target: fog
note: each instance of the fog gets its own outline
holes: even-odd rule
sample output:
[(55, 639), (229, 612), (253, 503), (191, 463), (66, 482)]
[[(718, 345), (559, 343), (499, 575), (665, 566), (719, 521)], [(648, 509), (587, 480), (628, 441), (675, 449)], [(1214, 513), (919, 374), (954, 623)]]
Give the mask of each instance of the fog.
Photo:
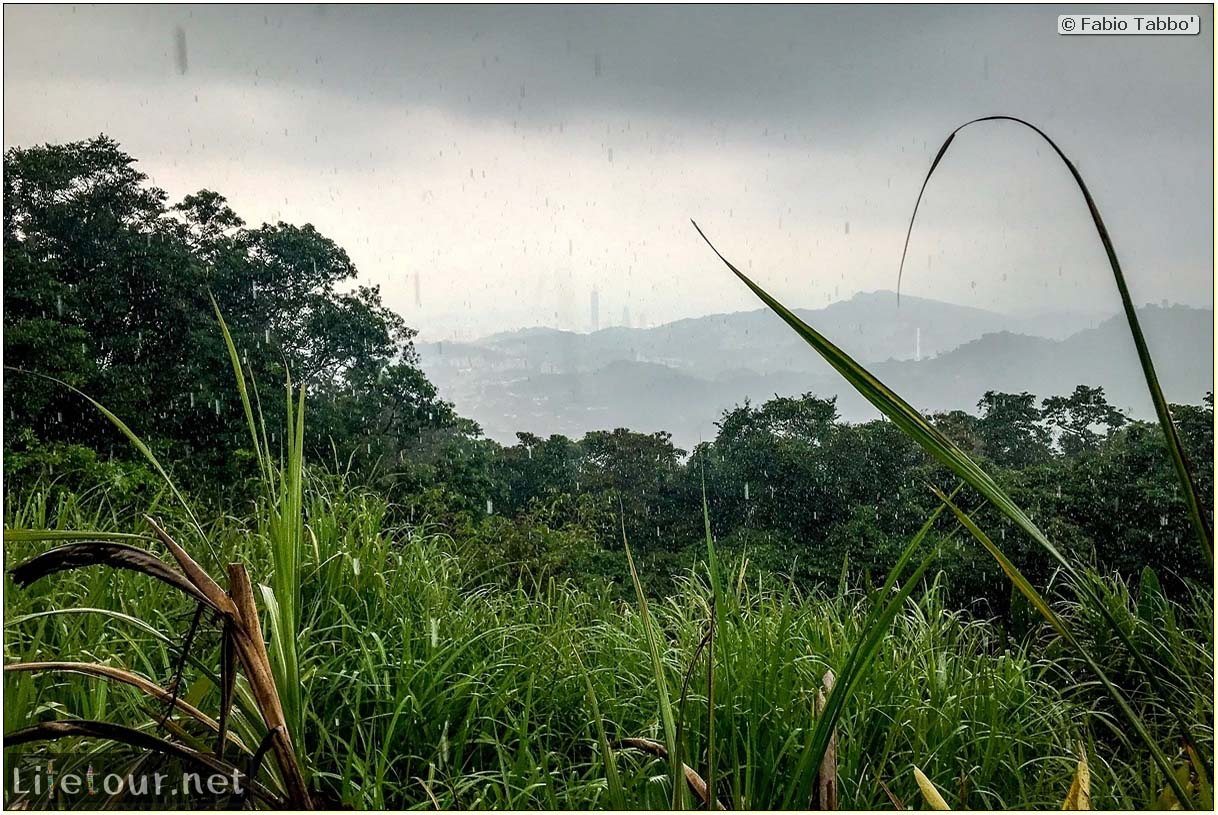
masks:
[[(727, 255), (795, 306), (819, 307), (863, 291), (895, 288), (905, 226), (923, 176), (943, 137), (965, 119), (998, 112), (1022, 116), (1044, 127), (1078, 163), (1107, 219), (1138, 302), (1212, 303), (1213, 15), (1208, 5), (1175, 9), (1202, 15), (1201, 35), (1188, 37), (1061, 37), (1056, 32), (1057, 7), (545, 7), (5, 7), (5, 147), (112, 135), (174, 199), (203, 187), (223, 192), (246, 221), (310, 222), (347, 249), (361, 272), (426, 339), (469, 337), (536, 324), (581, 331), (628, 322), (636, 326), (758, 306), (697, 237), (688, 220), (695, 217)], [(902, 286), (907, 293), (1010, 313), (1068, 309), (1117, 311), (1116, 292), (1080, 197), (1062, 166), (1032, 134), (1010, 125), (981, 125), (960, 136), (927, 193)]]

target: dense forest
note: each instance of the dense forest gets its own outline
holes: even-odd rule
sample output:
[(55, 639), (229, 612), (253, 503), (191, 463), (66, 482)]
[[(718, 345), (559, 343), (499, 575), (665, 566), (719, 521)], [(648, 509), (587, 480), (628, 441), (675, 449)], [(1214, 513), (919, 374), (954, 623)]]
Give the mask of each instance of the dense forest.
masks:
[[(256, 524), (232, 520), (262, 511), (265, 458), (253, 447), (219, 315), (223, 316), (271, 458), (291, 459), (294, 396), (283, 399), (284, 382), (303, 387), (302, 454), (310, 497), (302, 508), (313, 567), (301, 606), (340, 605), (333, 630), (376, 630), (379, 603), (401, 616), (377, 636), (429, 643), (499, 621), (505, 631), (566, 615), (571, 637), (592, 625), (583, 657), (612, 665), (626, 642), (639, 643), (637, 616), (615, 629), (609, 622), (635, 595), (633, 569), (686, 661), (701, 634), (678, 610), (695, 607), (708, 543), (740, 574), (737, 638), (758, 620), (814, 619), (818, 612), (789, 597), (821, 597), (846, 633), (818, 633), (820, 648), (864, 629), (862, 610), (842, 603), (881, 587), (914, 536), (957, 484), (957, 477), (891, 421), (842, 422), (831, 395), (809, 393), (723, 407), (716, 435), (690, 450), (678, 449), (668, 434), (609, 427), (574, 438), (518, 433), (515, 445), (493, 442), (442, 397), (420, 369), (409, 328), (358, 275), (347, 252), (309, 225), (246, 224), (217, 191), (201, 190), (174, 204), (112, 139), (102, 136), (79, 143), (10, 149), (4, 159), (4, 477), (6, 529), (99, 523), (123, 530), (172, 505), (158, 461), (201, 516), (220, 518), (217, 535), (243, 553), (243, 535), (272, 535)], [(494, 722), (471, 711), (496, 695), (436, 682), (409, 713), (411, 734), (377, 731), (404, 697), (370, 686), (360, 702), (313, 681), (293, 731), (312, 753), (316, 787), (334, 800), (365, 807), (435, 802), (454, 807), (602, 805), (622, 790), (620, 778), (602, 789), (604, 738), (595, 759), (581, 758), (579, 782), (540, 769), (570, 748), (587, 689), (634, 699), (619, 725), (659, 726), (640, 700), (650, 692), (579, 674), (568, 652), (543, 657), (520, 640), (512, 656), (559, 677), (554, 700), (533, 701), (533, 679), (510, 672), (496, 681), (529, 690), (522, 708), (505, 703)], [(1210, 581), (1159, 426), (1123, 415), (1078, 371), (1079, 386), (1067, 394), (981, 393), (975, 411), (935, 414), (928, 420), (995, 479), (1067, 556), (1133, 597), (1142, 583), (1187, 606)], [(1049, 633), (1031, 625), (1029, 606), (994, 557), (948, 524), (929, 532), (932, 555), (912, 601), (931, 626), (902, 636), (955, 643), (962, 661), (993, 652), (993, 637), (1028, 637), (1011, 653), (1025, 682)], [(1168, 783), (1125, 773), (1139, 761), (1105, 704), (1082, 699), (1076, 665), (1062, 669), (1072, 690), (1024, 689), (1000, 702), (1014, 711), (1038, 693), (1052, 698), (1056, 769), (1018, 789), (1002, 786), (993, 756), (970, 763), (980, 779), (959, 792), (963, 804), (1031, 806), (1069, 785), (1074, 739), (1093, 726), (1101, 755), (1122, 756), (1094, 772), (1109, 805), (1138, 804)], [(1060, 564), (969, 487), (955, 497), (1038, 590), (1065, 604)], [(1207, 517), (1213, 516), (1213, 397), (1199, 392), (1194, 403), (1170, 408)], [(380, 766), (381, 786), (363, 786), (325, 774), (322, 758), (337, 763), (377, 741), (397, 744), (404, 766)], [(740, 769), (723, 791), (738, 806), (789, 806), (791, 792)], [(857, 724), (843, 725), (842, 775), (886, 738)], [(937, 739), (939, 723), (918, 731), (924, 741), (898, 749), (867, 772), (904, 774), (911, 755)], [(352, 667), (329, 633), (308, 646), (318, 675)], [(6, 661), (31, 649), (45, 656), (81, 632), (66, 630), (6, 645)], [(849, 782), (842, 791), (855, 806), (888, 805), (876, 787)], [(467, 679), (510, 659), (484, 643), (486, 664), (453, 655)], [(763, 745), (776, 765), (794, 772), (778, 734)], [(331, 717), (348, 704), (362, 711), (367, 733)], [(1188, 657), (1199, 688), (1213, 672), (1201, 654)], [(119, 418), (148, 446), (142, 452), (91, 399)], [(960, 769), (946, 753), (929, 760), (950, 781)], [(742, 661), (723, 693), (753, 686)], [(5, 688), (38, 709), (32, 686), (15, 681)], [(30, 605), (6, 606), (6, 615), (42, 613), (44, 596)], [(1206, 630), (1201, 616), (1179, 611), (1181, 629)], [(501, 788), (484, 771), (488, 766), (517, 773)], [(449, 692), (472, 706), (441, 709)], [(512, 731), (549, 734), (530, 745)], [(145, 666), (164, 670), (173, 661), (163, 655)], [(753, 713), (778, 703), (755, 696)], [(738, 644), (741, 661), (761, 640)], [(914, 718), (932, 723), (933, 704)], [(394, 633), (409, 618), (422, 628)]]

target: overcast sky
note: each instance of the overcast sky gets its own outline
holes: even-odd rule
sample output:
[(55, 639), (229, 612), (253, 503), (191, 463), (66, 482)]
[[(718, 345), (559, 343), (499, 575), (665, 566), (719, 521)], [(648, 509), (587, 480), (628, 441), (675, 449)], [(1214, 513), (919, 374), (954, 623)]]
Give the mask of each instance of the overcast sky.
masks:
[[(1055, 18), (1078, 7), (233, 7), (6, 6), (4, 13), (4, 144), (8, 147), (82, 139), (104, 132), (116, 138), (173, 200), (203, 187), (220, 191), (246, 221), (311, 222), (349, 251), (364, 280), (380, 284), (388, 301), (429, 339), (477, 335), (530, 324), (589, 330), (591, 290), (599, 290), (600, 324), (646, 323), (758, 306), (688, 226), (695, 217), (726, 254), (793, 305), (817, 307), (860, 291), (894, 287), (908, 213), (935, 149), (954, 126), (977, 115), (1006, 112), (1038, 122), (1077, 161), (1110, 227), (1137, 301), (1167, 300), (1209, 306), (1213, 296), (1213, 16), (1209, 5), (1154, 8), (1202, 15), (1199, 37), (1061, 37)], [(1116, 292), (1082, 202), (1063, 168), (1032, 135), (1011, 125), (981, 125), (959, 137), (926, 196), (902, 291), (1002, 311), (1117, 308)], [(1150, 7), (1108, 7), (1128, 14)]]

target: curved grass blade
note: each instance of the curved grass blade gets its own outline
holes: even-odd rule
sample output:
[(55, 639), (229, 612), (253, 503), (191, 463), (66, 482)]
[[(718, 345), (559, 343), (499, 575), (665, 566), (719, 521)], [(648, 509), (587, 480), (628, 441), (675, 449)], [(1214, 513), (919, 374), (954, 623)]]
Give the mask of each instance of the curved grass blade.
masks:
[(898, 298), (905, 259), (916, 215), (929, 181), (956, 136), (961, 130), (978, 123), (996, 121), (1009, 121), (1031, 129), (1051, 147), (1067, 168), (1082, 194), (1109, 261), (1145, 379), (1168, 450), (1182, 490), (1192, 524), (1209, 568), (1213, 570), (1214, 560), (1212, 531), (1202, 512), (1200, 495), (1184, 454), (1181, 443), (1158, 379), (1113, 243), (1092, 195), (1075, 165), (1049, 136), (1038, 127), (1020, 118), (1006, 115), (993, 115), (967, 121), (951, 132), (939, 150), (924, 180), (911, 216), (898, 275)]
[(175, 757), (183, 761), (213, 772), (241, 779), (259, 798), (277, 808), (282, 808), (283, 802), (262, 784), (248, 777), (237, 768), (210, 755), (127, 726), (92, 720), (59, 720), (39, 723), (5, 735), (2, 742), (6, 748), (42, 741), (53, 741), (63, 738), (84, 737), (113, 741)]
[(621, 811), (625, 809), (625, 798), (612, 747), (606, 733), (604, 723), (591, 677), (577, 651), (572, 652), (583, 676), (603, 758), (611, 808)]
[[(993, 479), (919, 412), (846, 353), (784, 306), (725, 258), (694, 222), (694, 228), (726, 266), (810, 345), (862, 395), (908, 436), (955, 473), (967, 484), (976, 490), (1042, 548), (1063, 570), (1092, 602), (1143, 670), (1156, 693), (1165, 695), (1157, 673), (1120, 625), (1106, 605), (1076, 568)], [(1172, 712), (1185, 742), (1199, 749), (1199, 745), (1182, 713), (1173, 706)]]
[(100, 403), (77, 388), (57, 378), (44, 374), (6, 366), (7, 369), (34, 376), (59, 385), (70, 390), (85, 399), (107, 418), (122, 433), (153, 467), (161, 477), (185, 511), (199, 537), (207, 548), (217, 568), (222, 565), (212, 544), (195, 515), (189, 503), (146, 443), (116, 415)]
[(110, 541), (142, 541), (151, 542), (157, 539), (143, 534), (87, 531), (29, 529), (4, 529), (3, 540), (7, 543), (45, 541), (101, 540)]
[(37, 555), (13, 568), (10, 573), (14, 581), (21, 587), (26, 587), (43, 578), (60, 572), (99, 565), (141, 573), (170, 585), (213, 609), (218, 609), (215, 603), (186, 577), (150, 553), (128, 544), (102, 541), (87, 541), (67, 544)]
[[(4, 666), (5, 672), (60, 673), (71, 673), (102, 678), (131, 686), (153, 698), (170, 704), (193, 719), (219, 733), (220, 727), (218, 722), (192, 705), (141, 675), (121, 668), (93, 663), (62, 661), (12, 662)], [(227, 736), (241, 751), (253, 754), (237, 735), (230, 732)]]
[(267, 457), (269, 450), (264, 439), (260, 442), (254, 413), (249, 396), (245, 377), (241, 365), (240, 358), (229, 330), (214, 296), (209, 290), (208, 294), (228, 352), (242, 405), (263, 481), (269, 484), (271, 477)]
[[(176, 641), (143, 619), (111, 609), (90, 607), (67, 607), (40, 611), (12, 617), (4, 620), (4, 628), (20, 626), (28, 622), (67, 615), (96, 615), (131, 627), (159, 642), (170, 647), (177, 645)], [(246, 685), (236, 684), (236, 702), (244, 717), (251, 721), (260, 721), (261, 717)], [(213, 672), (212, 667), (206, 664), (193, 654), (189, 654), (188, 659), (192, 666), (216, 687), (220, 687), (221, 681)]]

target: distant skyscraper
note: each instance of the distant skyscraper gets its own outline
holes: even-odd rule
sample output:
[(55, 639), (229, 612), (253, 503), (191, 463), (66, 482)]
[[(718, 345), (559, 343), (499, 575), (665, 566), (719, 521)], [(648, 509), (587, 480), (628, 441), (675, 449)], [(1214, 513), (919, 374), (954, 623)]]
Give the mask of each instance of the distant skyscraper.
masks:
[(622, 314), (622, 325), (627, 328), (631, 328), (631, 316), (629, 306), (624, 306)]
[(590, 306), (591, 330), (594, 332), (599, 330), (599, 293), (595, 286), (591, 293)]

